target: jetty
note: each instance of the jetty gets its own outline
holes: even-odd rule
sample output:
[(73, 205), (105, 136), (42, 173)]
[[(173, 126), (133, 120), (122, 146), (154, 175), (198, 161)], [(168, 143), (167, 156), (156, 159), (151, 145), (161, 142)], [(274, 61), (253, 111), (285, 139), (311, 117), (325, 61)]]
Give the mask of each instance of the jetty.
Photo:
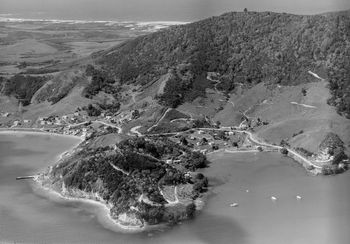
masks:
[(36, 175), (32, 175), (34, 176), (22, 176), (16, 177), (16, 180), (33, 179), (36, 177), (38, 176)]

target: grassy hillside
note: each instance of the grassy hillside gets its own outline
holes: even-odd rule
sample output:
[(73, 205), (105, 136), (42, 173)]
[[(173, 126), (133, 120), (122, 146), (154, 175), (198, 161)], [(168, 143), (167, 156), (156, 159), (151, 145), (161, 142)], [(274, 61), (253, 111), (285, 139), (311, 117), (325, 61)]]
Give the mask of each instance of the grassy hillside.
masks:
[(196, 80), (208, 72), (218, 72), (222, 84), (218, 88), (228, 92), (240, 84), (252, 86), (263, 81), (285, 85), (294, 85), (308, 82), (312, 80), (307, 74), (307, 70), (317, 70), (321, 76), (329, 78), (332, 95), (329, 103), (336, 106), (339, 113), (350, 116), (349, 66), (350, 52), (350, 11), (322, 15), (304, 16), (266, 12), (260, 13), (252, 12), (228, 13), (218, 17), (214, 17), (184, 26), (177, 26), (155, 33), (137, 38), (95, 56), (100, 63), (122, 83), (135, 83), (144, 85), (158, 79), (170, 70), (173, 76), (164, 89), (165, 93), (161, 102), (169, 106), (176, 106), (187, 100), (195, 99), (191, 96), (187, 99), (175, 99), (186, 97), (186, 93), (193, 88)]

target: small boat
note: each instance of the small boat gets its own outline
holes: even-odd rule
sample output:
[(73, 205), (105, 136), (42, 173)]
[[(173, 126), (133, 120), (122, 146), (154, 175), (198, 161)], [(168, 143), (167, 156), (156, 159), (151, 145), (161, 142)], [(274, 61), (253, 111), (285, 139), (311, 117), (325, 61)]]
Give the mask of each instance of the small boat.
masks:
[(237, 207), (238, 205), (238, 203), (234, 203), (230, 204), (230, 207)]
[(274, 196), (271, 196), (271, 200), (276, 201), (278, 199)]
[(297, 195), (296, 198), (297, 200), (301, 200), (303, 198), (301, 196)]

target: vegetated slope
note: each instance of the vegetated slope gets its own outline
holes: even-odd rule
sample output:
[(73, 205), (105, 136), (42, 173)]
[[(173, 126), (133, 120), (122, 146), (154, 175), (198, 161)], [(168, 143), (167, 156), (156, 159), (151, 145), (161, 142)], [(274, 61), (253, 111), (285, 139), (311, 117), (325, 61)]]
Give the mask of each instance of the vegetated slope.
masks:
[[(126, 224), (144, 223), (155, 224), (162, 222), (173, 222), (181, 219), (193, 217), (195, 207), (193, 201), (207, 185), (207, 179), (201, 175), (191, 179), (185, 176), (185, 170), (180, 170), (160, 160), (173, 156), (178, 157), (183, 155), (178, 165), (186, 170), (194, 170), (201, 167), (205, 167), (207, 163), (205, 156), (197, 152), (192, 152), (187, 148), (178, 145), (166, 139), (148, 140), (137, 138), (120, 141), (115, 147), (108, 147), (89, 148), (85, 147), (53, 168), (41, 177), (41, 182), (45, 185), (58, 191), (64, 195), (76, 197), (82, 195), (87, 198), (98, 196), (111, 207), (111, 215), (118, 220), (125, 214), (131, 218), (137, 220)], [(176, 186), (180, 184), (187, 184), (192, 186), (189, 199), (176, 205), (167, 206), (168, 201), (164, 197), (160, 189), (167, 186)]]
[[(332, 96), (330, 104), (337, 106), (338, 112), (350, 116), (349, 65), (350, 55), (350, 11), (310, 16), (303, 16), (265, 12), (261, 13), (251, 12), (230, 13), (182, 26), (176, 26), (126, 42), (105, 52), (96, 53), (94, 57), (107, 70), (123, 83), (134, 82), (144, 85), (171, 71), (172, 77), (167, 84), (160, 99), (163, 104), (174, 107), (186, 101), (186, 91), (193, 89), (193, 83), (209, 71), (218, 72), (222, 82), (218, 88), (227, 92), (233, 89), (239, 83), (249, 86), (256, 84), (262, 81), (284, 85), (293, 85), (307, 82), (311, 80), (311, 76), (307, 76), (307, 70), (317, 70), (319, 74), (329, 79)], [(178, 98), (174, 102), (174, 93)]]
[(38, 90), (34, 97), (33, 95), (32, 103), (39, 103), (47, 101), (55, 104), (68, 95), (75, 86), (80, 83), (88, 83), (83, 80), (87, 80), (82, 71), (76, 68), (71, 69), (66, 71), (62, 71)]
[(3, 94), (8, 96), (11, 95), (15, 96), (18, 100), (22, 102), (24, 106), (29, 105), (33, 96), (46, 82), (49, 78), (48, 76), (30, 76), (16, 75), (4, 81), (3, 82)]

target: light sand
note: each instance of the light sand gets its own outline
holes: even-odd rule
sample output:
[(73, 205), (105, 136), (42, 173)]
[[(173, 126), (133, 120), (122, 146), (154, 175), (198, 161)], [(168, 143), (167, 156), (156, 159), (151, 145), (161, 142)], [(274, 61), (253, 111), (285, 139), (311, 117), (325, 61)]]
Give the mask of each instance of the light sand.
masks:
[(18, 128), (14, 129), (8, 128), (0, 128), (0, 134), (16, 135), (17, 134), (26, 134), (41, 135), (60, 136), (69, 138), (73, 138), (78, 139), (82, 141), (84, 141), (84, 139), (82, 137), (78, 136), (62, 134), (44, 131), (38, 129), (26, 128)]

